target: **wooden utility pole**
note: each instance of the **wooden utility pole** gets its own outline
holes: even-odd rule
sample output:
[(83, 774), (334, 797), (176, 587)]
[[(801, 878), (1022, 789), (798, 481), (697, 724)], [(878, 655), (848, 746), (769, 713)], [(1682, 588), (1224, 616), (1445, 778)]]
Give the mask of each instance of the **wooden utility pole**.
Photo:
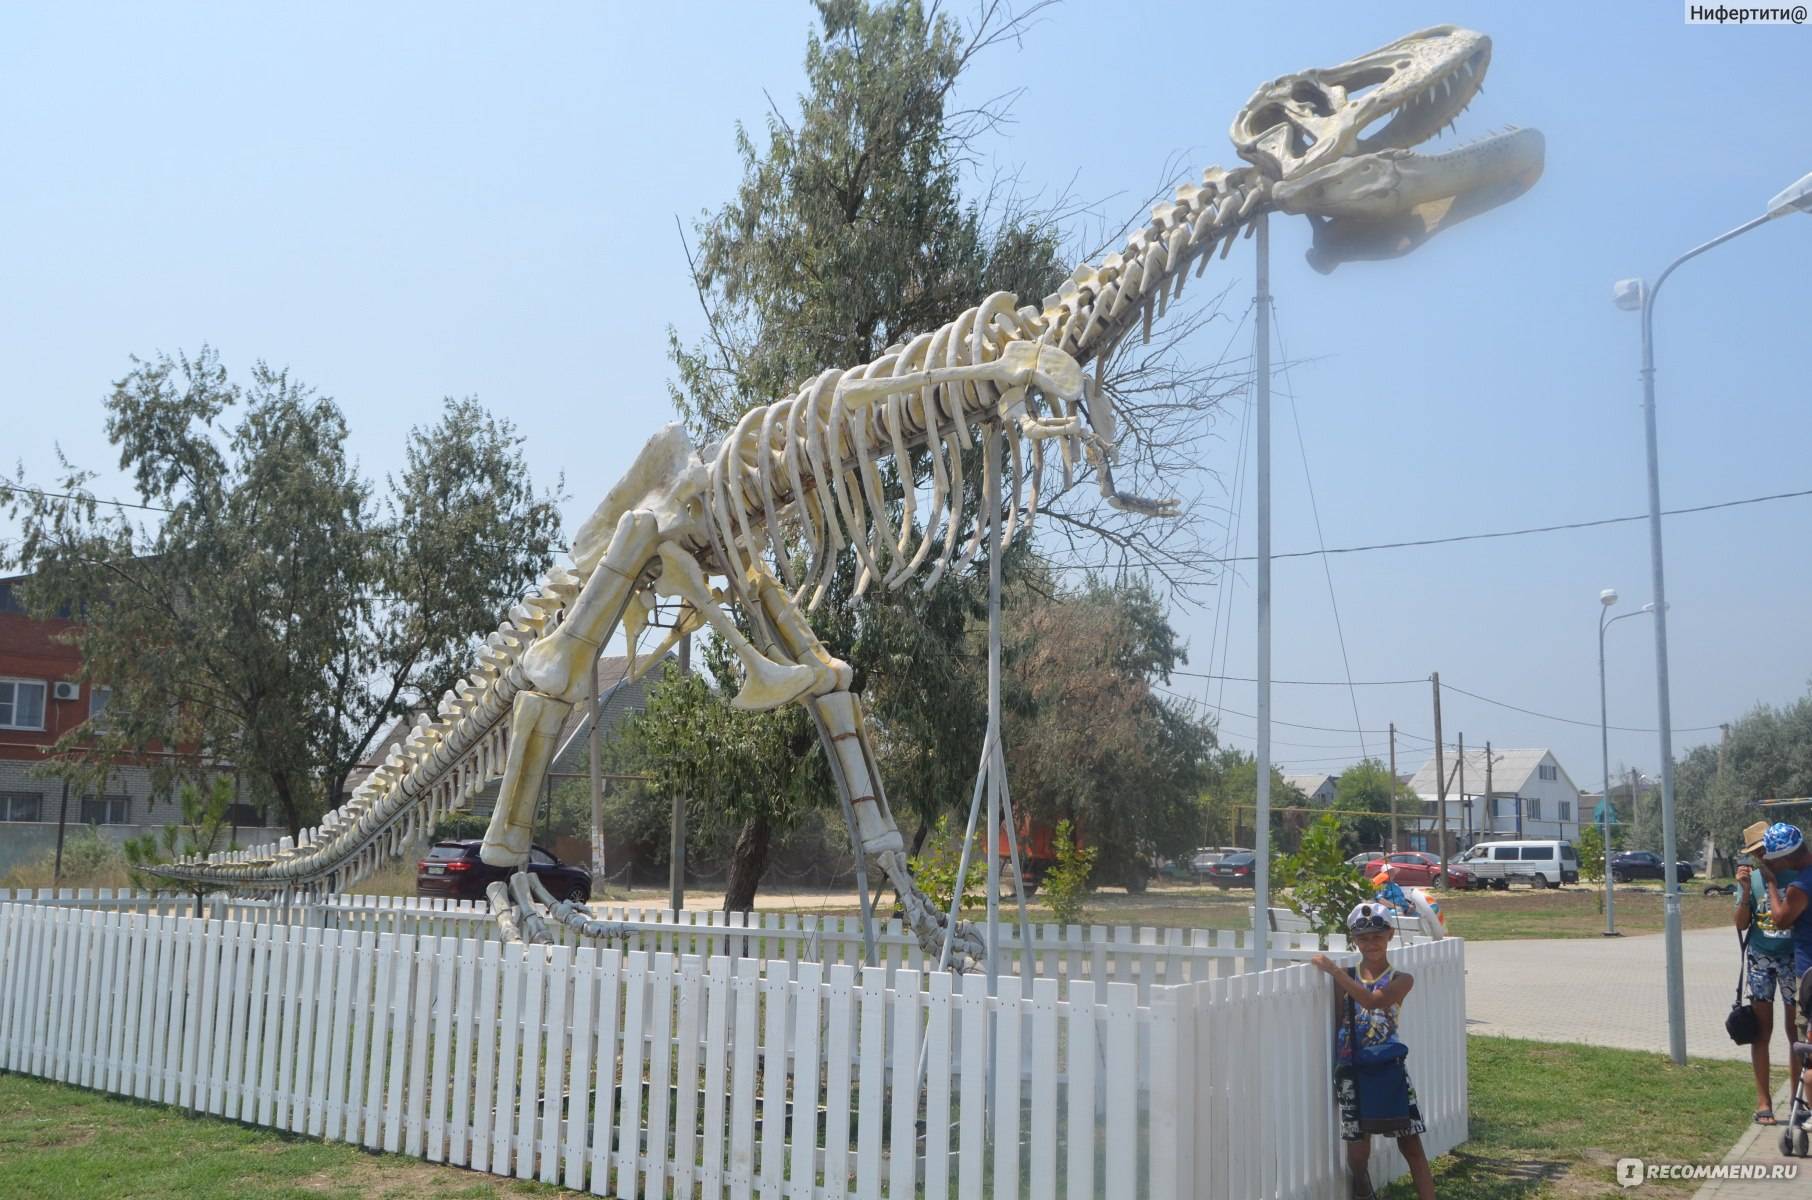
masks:
[(1398, 783), (1395, 744), (1394, 720), (1389, 726), (1389, 772), (1391, 827), (1391, 848), (1393, 852), (1401, 850), (1398, 810)]
[[(1471, 825), (1470, 808), (1468, 804), (1465, 783), (1465, 757), (1464, 736), (1462, 731), (1457, 737), (1457, 754), (1458, 798), (1461, 806), (1462, 826), (1462, 837), (1468, 831)], [(1443, 860), (1446, 855), (1443, 849)]]
[[(1447, 819), (1446, 800), (1447, 794), (1441, 719), (1440, 688), (1438, 672), (1433, 672), (1431, 676), (1433, 695), (1433, 710), (1436, 760), (1438, 788), (1439, 856), (1444, 863), (1447, 856)], [(1438, 885), (1444, 890), (1447, 885), (1444, 871)]]
[(1488, 820), (1494, 816), (1493, 764), (1491, 743), (1488, 739), (1485, 747), (1486, 751), (1486, 770), (1485, 813)]

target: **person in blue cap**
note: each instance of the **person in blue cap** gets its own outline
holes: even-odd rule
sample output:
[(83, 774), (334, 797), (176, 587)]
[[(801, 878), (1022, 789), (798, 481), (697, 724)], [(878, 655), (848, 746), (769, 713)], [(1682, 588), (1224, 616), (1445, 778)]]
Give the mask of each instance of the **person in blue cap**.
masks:
[[(1787, 823), (1775, 823), (1769, 827), (1763, 838), (1761, 859), (1757, 868), (1764, 880), (1770, 917), (1776, 929), (1791, 930), (1794, 952), (1794, 972), (1798, 982), (1796, 990), (1801, 1018), (1808, 1017), (1807, 1005), (1812, 999), (1812, 854), (1800, 829)], [(1812, 1063), (1803, 1063), (1801, 1097), (1812, 1096)], [(1803, 1114), (1796, 1112), (1789, 1117), (1791, 1122), (1798, 1123)]]
[[(1360, 954), (1360, 961), (1351, 973), (1324, 954), (1316, 954), (1309, 961), (1329, 976), (1342, 994), (1344, 1018), (1337, 1023), (1336, 1066), (1355, 1062), (1357, 1047), (1379, 1047), (1398, 1043), (1398, 1023), (1401, 1006), (1414, 984), (1414, 976), (1392, 968), (1386, 951), (1395, 931), (1390, 907), (1372, 900), (1356, 905), (1346, 919), (1349, 941)], [(1425, 1129), (1413, 1087), (1404, 1077), (1408, 1103), (1407, 1115), (1390, 1122), (1368, 1122), (1360, 1106), (1357, 1085), (1350, 1075), (1336, 1070), (1335, 1091), (1354, 1200), (1375, 1200), (1368, 1173), (1371, 1133), (1393, 1137), (1410, 1171), (1417, 1200), (1435, 1200), (1433, 1174), (1420, 1138)]]
[[(1760, 820), (1745, 828), (1743, 838), (1744, 863), (1735, 871), (1738, 895), (1734, 916), (1735, 928), (1745, 933), (1744, 954), (1747, 989), (1756, 1021), (1756, 1036), (1750, 1048), (1758, 1100), (1753, 1119), (1757, 1124), (1776, 1125), (1769, 1050), (1775, 1026), (1774, 1003), (1777, 994), (1782, 1004), (1784, 1018), (1781, 1027), (1788, 1044), (1787, 1065), (1790, 1077), (1800, 1069), (1792, 1047), (1797, 1032), (1794, 951), (1791, 929), (1776, 929), (1771, 914), (1764, 878), (1751, 864), (1762, 861), (1771, 824)], [(1784, 869), (1776, 872), (1777, 886), (1785, 888), (1799, 872)]]

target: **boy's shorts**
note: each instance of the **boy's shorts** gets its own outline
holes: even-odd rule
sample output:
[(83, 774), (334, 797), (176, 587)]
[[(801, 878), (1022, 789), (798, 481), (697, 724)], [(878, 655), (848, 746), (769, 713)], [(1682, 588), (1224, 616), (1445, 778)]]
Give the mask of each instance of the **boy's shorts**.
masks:
[(1748, 993), (1752, 1002), (1772, 1003), (1777, 993), (1783, 1004), (1796, 1005), (1794, 963), (1791, 955), (1775, 955), (1747, 948), (1745, 952), (1745, 965)]
[[(1372, 1135), (1361, 1131), (1359, 1105), (1356, 1084), (1350, 1077), (1337, 1072), (1335, 1078), (1335, 1095), (1339, 1114), (1342, 1140), (1350, 1142), (1367, 1140)], [(1419, 1135), (1427, 1131), (1421, 1116), (1413, 1083), (1408, 1086), (1410, 1120), (1406, 1127), (1394, 1133), (1380, 1136), (1401, 1137)], [(1812, 980), (1812, 972), (1807, 977)]]

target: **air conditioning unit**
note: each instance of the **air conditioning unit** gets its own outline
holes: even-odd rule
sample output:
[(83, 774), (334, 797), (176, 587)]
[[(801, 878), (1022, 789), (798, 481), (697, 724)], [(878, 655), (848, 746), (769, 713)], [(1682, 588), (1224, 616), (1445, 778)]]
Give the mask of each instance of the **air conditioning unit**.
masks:
[(53, 684), (53, 698), (58, 701), (74, 701), (80, 698), (80, 684), (72, 681), (58, 681)]

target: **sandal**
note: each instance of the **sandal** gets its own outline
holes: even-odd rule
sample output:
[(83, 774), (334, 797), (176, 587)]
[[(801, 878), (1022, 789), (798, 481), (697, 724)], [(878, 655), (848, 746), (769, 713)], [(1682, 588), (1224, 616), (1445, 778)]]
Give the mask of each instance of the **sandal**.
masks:
[(1753, 1119), (1755, 1124), (1766, 1126), (1773, 1126), (1778, 1123), (1772, 1108), (1763, 1108), (1755, 1111)]

